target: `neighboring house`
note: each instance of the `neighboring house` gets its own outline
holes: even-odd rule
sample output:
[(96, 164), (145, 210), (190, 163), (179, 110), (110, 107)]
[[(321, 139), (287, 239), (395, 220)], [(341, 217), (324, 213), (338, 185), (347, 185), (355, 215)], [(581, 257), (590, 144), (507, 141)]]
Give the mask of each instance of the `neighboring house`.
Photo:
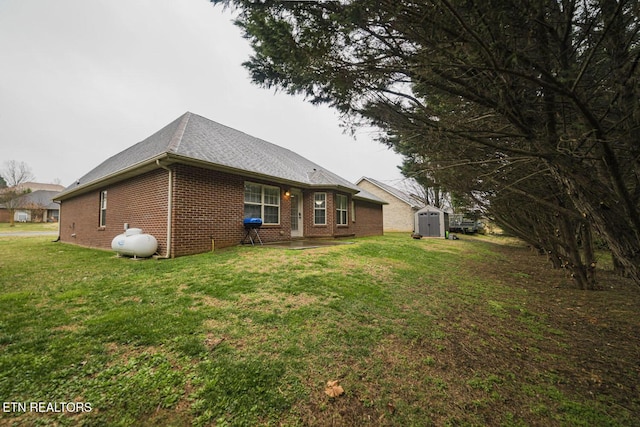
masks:
[(112, 239), (127, 227), (138, 227), (158, 240), (158, 253), (165, 258), (205, 252), (217, 248), (240, 244), (245, 234), (243, 219), (251, 217), (262, 218), (263, 224), (259, 232), (263, 242), (285, 241), (294, 238), (312, 238), (377, 235), (383, 234), (383, 201), (314, 163), (291, 151), (188, 112), (146, 139), (108, 159), (56, 196), (61, 206), (60, 223), (60, 240), (89, 247), (110, 248)]
[(415, 213), (425, 205), (417, 201), (408, 194), (393, 187), (378, 181), (372, 178), (363, 177), (355, 183), (360, 188), (387, 202), (383, 207), (384, 222), (383, 227), (385, 232), (414, 232)]
[(27, 191), (34, 192), (39, 190), (56, 192), (57, 193), (63, 190), (64, 186), (57, 184), (52, 184), (32, 182), (23, 182), (25, 183), (17, 184), (16, 188), (23, 191)]
[[(59, 205), (53, 202), (53, 197), (65, 188), (61, 185), (30, 182), (26, 182), (17, 186), (17, 191), (26, 193), (11, 202), (14, 209), (14, 221), (21, 222), (54, 222), (58, 221), (59, 215)], [(0, 222), (10, 222), (10, 211), (5, 204), (0, 204)]]

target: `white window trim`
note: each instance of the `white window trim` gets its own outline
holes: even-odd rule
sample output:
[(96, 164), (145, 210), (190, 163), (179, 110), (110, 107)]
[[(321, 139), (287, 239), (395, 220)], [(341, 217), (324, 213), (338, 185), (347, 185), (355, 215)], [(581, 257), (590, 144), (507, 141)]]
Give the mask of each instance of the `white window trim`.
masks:
[[(348, 203), (348, 196), (340, 194), (336, 194), (336, 225), (341, 226), (349, 226)], [(341, 208), (340, 198), (344, 201), (344, 208)], [(343, 215), (339, 215), (344, 211), (344, 222), (340, 222)]]
[(102, 227), (106, 227), (106, 222), (107, 200), (107, 190), (104, 190), (100, 192), (99, 218), (99, 226)]
[[(259, 186), (261, 190), (261, 201), (260, 203), (244, 201), (244, 205), (249, 205), (260, 206), (260, 214), (264, 225), (280, 225), (281, 206), (280, 199), (280, 188), (276, 186), (272, 186), (249, 181), (245, 181), (245, 185), (249, 184)], [(270, 222), (265, 222), (265, 206), (270, 207), (278, 207), (278, 219), (276, 223)], [(276, 190), (278, 194), (277, 204), (264, 203), (265, 197), (265, 188)]]
[[(314, 225), (327, 225), (327, 193), (325, 192), (318, 192), (314, 193), (314, 216), (313, 214)], [(320, 223), (316, 222), (316, 211), (318, 211), (319, 210), (323, 210), (324, 212), (324, 223)], [(324, 207), (320, 208), (316, 207), (318, 206), (316, 202), (317, 201), (316, 196), (317, 195), (323, 195), (324, 197)]]

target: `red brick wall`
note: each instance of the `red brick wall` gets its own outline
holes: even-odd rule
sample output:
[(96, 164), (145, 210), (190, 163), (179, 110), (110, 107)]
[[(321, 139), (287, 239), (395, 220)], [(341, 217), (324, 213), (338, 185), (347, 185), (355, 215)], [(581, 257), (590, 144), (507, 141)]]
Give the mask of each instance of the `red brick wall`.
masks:
[[(211, 251), (213, 241), (216, 249), (239, 244), (245, 236), (244, 221), (244, 182), (249, 181), (260, 184), (275, 185), (270, 182), (246, 178), (236, 175), (178, 164), (175, 169), (176, 185), (174, 189), (174, 208), (172, 237), (175, 256)], [(264, 225), (259, 231), (263, 243), (290, 239), (290, 200), (283, 196), (284, 188), (280, 186), (280, 225)]]
[[(168, 171), (160, 169), (61, 202), (60, 233), (62, 241), (92, 247), (110, 249), (113, 238), (123, 232), (125, 223), (157, 238), (159, 245), (158, 252), (164, 256), (167, 252)], [(212, 251), (212, 241), (216, 249), (239, 244), (245, 236), (244, 220), (244, 181), (270, 185), (274, 183), (222, 172), (184, 165), (173, 165), (173, 202), (171, 244), (171, 257)], [(331, 237), (382, 234), (382, 206), (374, 204), (356, 201), (356, 223), (352, 222), (351, 195), (348, 196), (348, 225), (336, 226), (335, 190), (313, 190), (303, 191), (304, 209), (304, 237)], [(280, 225), (264, 225), (259, 231), (263, 242), (290, 240), (290, 199), (284, 196), (284, 191), (289, 187), (280, 185)], [(325, 192), (327, 196), (327, 225), (313, 225), (315, 192)], [(107, 191), (107, 218), (105, 227), (99, 227), (99, 207), (100, 193), (103, 189)]]
[[(113, 238), (124, 232), (124, 224), (128, 223), (130, 228), (141, 228), (143, 232), (153, 235), (158, 241), (158, 250), (162, 255), (166, 251), (167, 205), (168, 172), (160, 169), (73, 198), (62, 202), (60, 210), (60, 233), (61, 241), (78, 244), (83, 246), (110, 249)], [(105, 227), (99, 227), (100, 195), (103, 190), (107, 190), (107, 204), (106, 223)]]
[(355, 204), (356, 212), (356, 220), (354, 224), (354, 229), (356, 236), (363, 237), (361, 236), (379, 235), (383, 235), (383, 214), (382, 205), (367, 202), (359, 200), (356, 200)]
[[(358, 236), (379, 235), (383, 235), (382, 218), (382, 205), (360, 201), (356, 201), (356, 222), (351, 221), (353, 217), (352, 208), (352, 196), (345, 193), (337, 192), (330, 190), (315, 189), (313, 190), (305, 190), (304, 195), (304, 217), (305, 237), (335, 237)], [(327, 225), (314, 225), (314, 194), (319, 192), (326, 193), (327, 199)], [(336, 208), (337, 204), (336, 197), (337, 194), (347, 195), (348, 220), (346, 225), (337, 225), (337, 219)]]

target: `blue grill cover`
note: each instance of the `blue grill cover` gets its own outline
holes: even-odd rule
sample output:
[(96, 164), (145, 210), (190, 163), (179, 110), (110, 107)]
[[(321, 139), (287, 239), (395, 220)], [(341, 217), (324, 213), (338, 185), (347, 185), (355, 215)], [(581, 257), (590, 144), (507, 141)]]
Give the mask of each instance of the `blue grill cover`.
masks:
[(262, 219), (260, 218), (245, 218), (243, 222), (245, 227), (260, 227), (262, 224)]

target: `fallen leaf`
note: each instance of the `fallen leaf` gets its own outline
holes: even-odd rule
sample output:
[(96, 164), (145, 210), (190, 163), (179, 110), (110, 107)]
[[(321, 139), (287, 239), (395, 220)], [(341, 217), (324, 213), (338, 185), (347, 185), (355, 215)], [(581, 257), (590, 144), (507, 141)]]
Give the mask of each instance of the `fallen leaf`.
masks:
[(336, 397), (341, 395), (344, 394), (344, 388), (339, 385), (339, 381), (338, 380), (334, 380), (332, 381), (328, 381), (327, 383), (327, 387), (325, 388), (325, 392), (328, 396), (332, 397)]

